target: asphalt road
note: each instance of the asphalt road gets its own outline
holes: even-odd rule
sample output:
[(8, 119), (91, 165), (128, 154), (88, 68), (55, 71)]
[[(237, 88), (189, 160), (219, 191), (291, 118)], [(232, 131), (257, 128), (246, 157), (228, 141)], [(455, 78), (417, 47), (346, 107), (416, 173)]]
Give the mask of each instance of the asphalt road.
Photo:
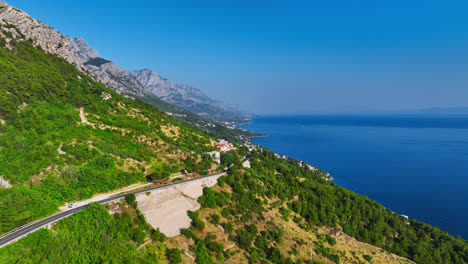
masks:
[[(59, 213), (38, 221), (30, 225), (18, 228), (17, 230), (12, 231), (7, 235), (1, 238), (0, 239), (0, 248), (9, 244), (21, 238), (26, 235), (39, 229), (47, 225), (55, 222), (63, 218), (67, 217), (76, 213), (83, 210), (89, 206), (88, 204), (78, 207)], [(187, 182), (200, 180), (206, 178), (224, 175), (228, 172), (226, 171), (221, 172), (209, 175), (169, 184), (161, 186), (146, 189), (133, 192), (135, 195), (144, 193), (159, 189), (166, 188), (173, 186), (179, 185)], [(97, 201), (98, 203), (105, 204), (117, 200), (124, 198), (128, 194), (124, 194), (116, 196)], [(248, 159), (244, 159), (243, 162), (246, 160)]]

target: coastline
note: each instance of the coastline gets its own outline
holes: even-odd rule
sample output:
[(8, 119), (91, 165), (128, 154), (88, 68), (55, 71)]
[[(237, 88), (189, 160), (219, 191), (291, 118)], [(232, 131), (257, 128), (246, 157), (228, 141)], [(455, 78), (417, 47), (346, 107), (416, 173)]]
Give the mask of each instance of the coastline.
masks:
[(252, 143), (251, 140), (251, 139), (256, 138), (266, 137), (270, 136), (267, 134), (263, 134), (255, 132), (243, 128), (240, 126), (247, 125), (253, 123), (253, 120), (250, 120), (249, 122), (241, 124), (236, 124), (235, 127), (239, 129), (247, 131), (253, 134), (252, 136), (248, 136), (248, 142)]
[[(464, 165), (462, 157), (466, 150), (464, 142), (468, 141), (465, 128), (467, 119), (452, 121), (440, 118), (434, 118), (435, 124), (427, 124), (427, 119), (416, 119), (410, 124), (407, 119), (353, 116), (341, 119), (320, 117), (320, 118), (298, 116), (286, 118), (270, 118), (255, 120), (245, 128), (270, 134), (268, 138), (253, 140), (268, 148), (272, 147), (277, 154), (288, 156), (314, 164), (323, 170), (328, 171), (334, 179), (333, 183), (353, 192), (366, 196), (391, 210), (429, 224), (447, 232), (453, 236), (459, 235), (466, 238), (468, 230), (458, 219), (468, 219), (468, 201), (462, 194), (468, 183), (465, 176), (468, 168)], [(438, 186), (458, 191), (448, 192), (441, 199), (434, 199), (427, 190), (438, 189)], [(454, 181), (438, 176), (445, 173), (449, 167)], [(425, 201), (432, 201), (436, 208), (427, 208)], [(415, 188), (424, 180), (428, 186), (422, 188)], [(444, 155), (433, 152), (434, 146)], [(407, 159), (408, 154), (419, 159)], [(388, 164), (399, 164), (392, 167)], [(404, 185), (398, 184), (405, 181)], [(356, 162), (358, 156), (360, 161)]]
[(258, 134), (260, 135), (250, 136), (249, 139), (250, 142), (250, 139), (257, 138), (267, 137), (270, 135), (264, 134)]
[[(258, 138), (267, 137), (270, 135), (266, 134), (259, 134), (257, 135), (248, 137), (248, 143), (257, 145), (258, 146), (262, 148), (266, 148), (266, 147), (252, 142), (251, 139)], [(302, 167), (304, 166), (305, 167), (307, 166), (310, 170), (315, 171), (317, 171), (317, 168), (314, 167), (309, 165), (303, 161), (302, 160), (298, 160), (298, 165)], [(334, 180), (334, 178), (329, 174), (331, 173), (324, 173), (324, 174), (323, 178), (327, 181), (329, 182), (333, 182)], [(278, 155), (277, 153), (273, 153), (278, 157), (276, 158), (285, 159), (290, 159), (297, 160), (296, 158), (292, 157), (288, 157), (284, 155)], [(253, 122), (251, 120), (251, 122), (249, 124)], [(249, 131), (253, 133), (255, 132)]]

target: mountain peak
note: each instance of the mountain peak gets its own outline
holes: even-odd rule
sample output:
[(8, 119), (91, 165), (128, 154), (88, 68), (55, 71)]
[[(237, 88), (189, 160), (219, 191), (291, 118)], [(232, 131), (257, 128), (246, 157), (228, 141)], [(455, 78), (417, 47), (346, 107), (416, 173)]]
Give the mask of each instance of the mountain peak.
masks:
[(89, 46), (87, 42), (82, 38), (81, 37), (75, 38), (73, 38), (69, 36), (66, 37), (70, 45), (70, 46), (73, 50), (80, 58), (83, 63), (85, 63), (92, 59), (99, 58), (100, 56), (98, 52)]
[(63, 58), (81, 70), (85, 69), (79, 57), (74, 53), (65, 37), (57, 31), (44, 23), (32, 18), (26, 13), (9, 5), (5, 1), (0, 1), (0, 25), (1, 31), (7, 31), (11, 33), (10, 37), (19, 40), (32, 40), (32, 43), (36, 46), (40, 46), (44, 51), (55, 54)]
[(200, 90), (189, 85), (173, 83), (150, 69), (146, 68), (139, 70), (129, 70), (123, 69), (111, 61), (104, 59), (81, 38), (77, 38), (67, 37), (70, 46), (79, 57), (88, 70), (102, 82), (106, 85), (120, 94), (132, 97), (156, 97), (168, 103), (185, 109), (193, 113), (208, 113), (208, 117), (217, 120), (239, 120), (238, 113), (228, 111), (224, 104), (210, 98)]

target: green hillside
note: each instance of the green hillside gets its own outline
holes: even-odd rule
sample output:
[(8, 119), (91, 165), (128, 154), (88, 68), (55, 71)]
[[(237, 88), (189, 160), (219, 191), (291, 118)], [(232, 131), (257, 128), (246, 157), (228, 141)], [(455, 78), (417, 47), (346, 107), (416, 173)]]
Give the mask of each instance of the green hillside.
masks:
[[(220, 186), (216, 191), (206, 188), (203, 195), (199, 200), (203, 208), (200, 212), (207, 220), (223, 226), (226, 232), (230, 234), (229, 239), (248, 256), (244, 261), (266, 259), (274, 263), (303, 263), (310, 259), (311, 254), (304, 254), (310, 251), (315, 253), (314, 260), (338, 263), (359, 263), (368, 257), (355, 258), (356, 254), (343, 249), (344, 245), (334, 246), (337, 242), (332, 236), (342, 232), (357, 239), (419, 263), (468, 263), (468, 242), (460, 238), (456, 238), (430, 225), (414, 220), (408, 220), (368, 198), (326, 181), (322, 171), (312, 171), (299, 165), (295, 160), (284, 160), (276, 158), (272, 152), (265, 150), (259, 153), (254, 152), (250, 161), (251, 169), (234, 170), (218, 181)], [(195, 225), (183, 233), (188, 237), (193, 239), (198, 247), (206, 247), (215, 257), (220, 253), (210, 248), (210, 244), (205, 241), (210, 234)], [(310, 233), (318, 235), (315, 241), (302, 241), (298, 238), (300, 233)], [(300, 230), (287, 242), (286, 231), (291, 225)]]
[[(196, 161), (198, 156), (212, 149), (209, 145), (210, 137), (166, 116), (153, 107), (141, 101), (121, 97), (58, 57), (34, 48), (29, 42), (20, 42), (12, 41), (7, 45), (4, 38), (0, 38), (0, 111), (2, 122), (0, 126), (0, 173), (13, 187), (0, 189), (0, 233), (52, 213), (63, 203), (91, 197), (94, 193), (110, 191), (140, 181), (146, 181), (145, 173), (164, 170), (168, 174), (185, 168), (184, 161), (189, 158)], [(205, 157), (195, 169), (202, 170), (212, 165)], [(106, 101), (101, 98), (101, 92), (111, 93), (112, 98)], [(91, 125), (83, 123), (80, 117), (80, 108), (84, 109), (83, 114)]]

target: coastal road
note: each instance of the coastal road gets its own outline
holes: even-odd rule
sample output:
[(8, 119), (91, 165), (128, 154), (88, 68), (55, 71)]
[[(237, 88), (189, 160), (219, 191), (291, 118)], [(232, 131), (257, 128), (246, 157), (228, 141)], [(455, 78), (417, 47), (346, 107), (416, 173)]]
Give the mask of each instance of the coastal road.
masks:
[[(14, 242), (23, 237), (39, 229), (55, 222), (64, 218), (72, 215), (87, 208), (90, 205), (88, 204), (62, 212), (58, 213), (44, 219), (37, 221), (31, 223), (24, 226), (18, 228), (12, 231), (8, 232), (0, 237), (0, 248)], [(209, 175), (169, 184), (137, 191), (131, 192), (136, 195), (144, 193), (153, 191), (159, 189), (167, 188), (189, 182), (196, 181), (212, 177), (215, 177), (225, 175), (229, 170), (225, 170), (225, 171)], [(120, 195), (104, 199), (96, 202), (104, 204), (124, 198), (127, 194)], [(249, 159), (247, 158), (241, 162), (245, 162)]]

